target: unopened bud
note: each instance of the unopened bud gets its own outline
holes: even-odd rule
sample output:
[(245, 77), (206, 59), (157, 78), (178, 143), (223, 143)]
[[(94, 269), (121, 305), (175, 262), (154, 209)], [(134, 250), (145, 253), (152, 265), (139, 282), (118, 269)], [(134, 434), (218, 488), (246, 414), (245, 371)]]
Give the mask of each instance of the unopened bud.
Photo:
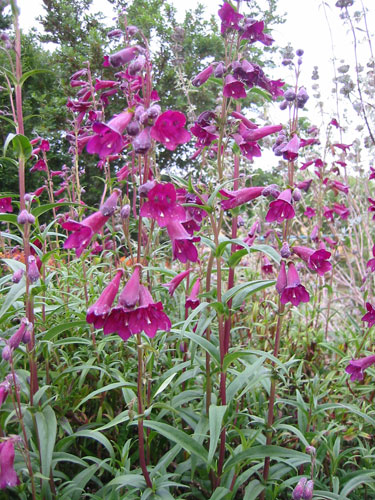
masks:
[(309, 480), (306, 484), (302, 495), (302, 499), (305, 500), (311, 500), (313, 496), (314, 482), (313, 480)]
[(121, 209), (120, 214), (121, 219), (124, 220), (128, 219), (130, 215), (131, 208), (129, 204), (125, 204)]
[(13, 283), (19, 283), (21, 280), (23, 276), (25, 271), (22, 269), (17, 269), (13, 274), (11, 279)]
[(33, 224), (35, 221), (35, 217), (25, 209), (23, 209), (19, 214), (17, 218), (17, 222), (20, 224), (26, 224), (28, 223)]
[(108, 217), (113, 215), (117, 207), (118, 198), (119, 198), (121, 194), (121, 190), (117, 188), (116, 188), (101, 207), (100, 206), (100, 211), (103, 215)]
[(284, 99), (289, 102), (291, 102), (295, 100), (296, 98), (296, 93), (293, 89), (289, 88), (284, 93)]
[(297, 202), (301, 200), (302, 196), (301, 190), (299, 188), (295, 188), (293, 191), (292, 198), (293, 196), (293, 200)]
[(316, 451), (315, 447), (310, 445), (306, 447), (306, 453), (310, 454), (311, 455), (316, 455)]
[(142, 197), (147, 197), (148, 193), (151, 189), (155, 187), (156, 183), (156, 182), (152, 180), (145, 183), (138, 188), (138, 192), (141, 198)]
[(303, 497), (303, 495), (306, 483), (307, 483), (307, 479), (308, 478), (304, 477), (300, 479), (293, 491), (292, 495), (292, 499), (295, 500), (301, 500)]
[(3, 348), (2, 355), (3, 360), (8, 361), (11, 357), (12, 350), (11, 349), (9, 345), (7, 345)]
[(40, 275), (38, 267), (36, 261), (35, 257), (31, 255), (31, 256), (28, 257), (28, 271), (27, 275), (30, 282), (34, 283), (39, 279)]
[(283, 258), (288, 259), (291, 255), (290, 247), (289, 246), (287, 242), (284, 242), (282, 245), (280, 252), (280, 254)]

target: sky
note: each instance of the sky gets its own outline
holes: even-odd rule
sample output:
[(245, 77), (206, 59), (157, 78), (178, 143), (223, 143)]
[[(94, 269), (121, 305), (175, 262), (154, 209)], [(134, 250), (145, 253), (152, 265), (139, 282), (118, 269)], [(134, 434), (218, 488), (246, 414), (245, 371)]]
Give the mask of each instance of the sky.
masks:
[[(304, 85), (310, 95), (314, 94), (311, 77), (314, 66), (319, 66), (320, 90), (324, 103), (325, 123), (329, 122), (331, 118), (335, 113), (335, 102), (331, 94), (333, 74), (332, 57), (336, 58), (338, 67), (342, 58), (354, 68), (354, 57), (352, 37), (339, 18), (340, 10), (335, 6), (336, 0), (325, 0), (326, 9), (323, 8), (323, 0), (278, 0), (278, 10), (281, 15), (285, 14), (286, 23), (273, 27), (272, 35), (279, 46), (283, 47), (290, 43), (294, 49), (304, 49), (304, 54), (301, 69), (300, 85)], [(20, 23), (22, 29), (27, 30), (34, 26), (38, 26), (35, 18), (43, 13), (42, 0), (18, 0), (18, 4), (21, 10)], [(208, 16), (212, 14), (217, 15), (218, 9), (223, 2), (216, 0), (190, 0), (186, 3), (179, 0), (172, 0), (178, 12), (177, 21), (183, 21), (186, 4), (191, 10), (200, 2), (206, 7)], [(281, 78), (289, 84), (294, 84), (294, 76), (290, 69), (281, 66), (281, 56), (276, 56), (276, 67), (271, 75), (267, 69), (267, 75), (275, 79)], [(368, 22), (370, 29), (375, 37), (375, 0), (355, 0), (352, 9), (360, 10), (362, 4), (369, 9)], [(93, 11), (103, 11), (109, 20), (114, 17), (107, 0), (93, 0)], [(316, 100), (310, 99), (308, 106), (309, 116), (313, 116), (318, 127), (323, 124), (321, 115), (316, 108)], [(286, 114), (280, 114), (277, 104), (270, 110), (270, 119), (275, 122), (286, 121)], [(360, 51), (363, 59), (368, 58), (368, 45), (364, 44)], [(333, 35), (334, 48), (332, 52), (329, 24)], [(241, 10), (246, 13), (246, 5)], [(353, 115), (353, 121), (357, 120), (357, 116)]]

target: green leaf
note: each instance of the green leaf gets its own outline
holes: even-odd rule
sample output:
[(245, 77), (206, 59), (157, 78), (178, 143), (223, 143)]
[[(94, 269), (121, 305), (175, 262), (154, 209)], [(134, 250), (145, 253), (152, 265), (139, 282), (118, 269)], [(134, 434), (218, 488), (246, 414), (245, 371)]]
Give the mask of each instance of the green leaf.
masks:
[(2, 307), (0, 311), (0, 317), (1, 319), (4, 315), (13, 304), (21, 297), (22, 297), (26, 290), (26, 285), (25, 280), (22, 280), (18, 283), (13, 285), (10, 289), (3, 303)]
[(22, 86), (27, 79), (36, 74), (45, 73), (51, 73), (52, 75), (53, 71), (52, 70), (44, 69), (33, 69), (35, 70), (31, 70), (24, 73), (23, 74), (19, 82), (20, 86), (22, 87)]
[(228, 498), (232, 497), (231, 496), (231, 492), (228, 488), (222, 487), (217, 487), (209, 500), (223, 500), (228, 494), (230, 495)]
[(177, 429), (170, 425), (160, 422), (148, 420), (144, 420), (143, 425), (147, 428), (154, 430), (168, 439), (174, 442), (182, 447), (187, 452), (196, 456), (200, 459), (206, 464), (208, 464), (208, 455), (206, 449), (202, 445), (195, 441), (193, 437), (178, 429)]
[(363, 485), (364, 484), (368, 485), (372, 483), (375, 481), (373, 477), (375, 473), (375, 471), (369, 471), (352, 478), (347, 482), (343, 488), (340, 493), (340, 498), (344, 498), (355, 489), (359, 486)]
[(8, 148), (11, 142), (12, 143), (13, 149), (16, 153), (18, 157), (27, 160), (31, 156), (32, 150), (32, 146), (29, 141), (27, 137), (21, 134), (16, 134), (10, 133), (7, 137), (4, 144), (4, 152), (3, 156), (5, 157)]
[[(42, 412), (37, 412), (35, 415), (36, 424), (38, 432), (39, 444), (39, 449), (41, 465), (41, 472), (46, 478), (50, 478), (52, 457), (55, 444), (57, 429), (57, 423), (54, 411), (50, 406), (46, 406)], [(49, 480), (43, 481), (42, 490), (43, 495), (47, 497), (49, 490)]]
[(222, 302), (227, 303), (231, 298), (236, 297), (232, 304), (232, 307), (235, 309), (240, 307), (248, 295), (255, 293), (263, 289), (271, 286), (275, 284), (275, 280), (255, 280), (243, 283), (242, 283), (230, 289), (223, 294), (222, 298)]
[(245, 494), (243, 498), (243, 500), (256, 500), (259, 496), (261, 492), (265, 489), (265, 485), (261, 484), (259, 480), (252, 480), (247, 486), (245, 490)]
[(210, 405), (209, 410), (209, 419), (210, 441), (208, 457), (208, 463), (211, 464), (217, 445), (220, 435), (224, 416), (228, 406), (222, 406)]
[(65, 332), (65, 331), (77, 328), (81, 328), (87, 326), (87, 322), (83, 320), (79, 321), (73, 321), (64, 323), (53, 327), (49, 329), (45, 332), (43, 338), (40, 340), (45, 341), (50, 341), (60, 333)]
[(92, 392), (83, 399), (81, 401), (74, 409), (73, 411), (75, 411), (86, 402), (101, 393), (120, 388), (130, 387), (130, 384), (126, 384), (126, 382), (122, 381), (120, 382), (116, 382), (105, 386)]
[(191, 340), (197, 344), (210, 354), (210, 355), (216, 362), (219, 367), (220, 365), (220, 357), (219, 350), (210, 342), (204, 337), (201, 337), (192, 332), (185, 332), (184, 336), (188, 337)]
[(249, 92), (252, 93), (256, 94), (264, 98), (266, 101), (271, 102), (273, 101), (271, 94), (257, 87), (252, 87)]
[(155, 393), (153, 397), (153, 399), (157, 397), (156, 396), (163, 392), (165, 389), (171, 382), (176, 375), (178, 373), (172, 373), (167, 379), (163, 381)]
[(37, 218), (38, 217), (48, 211), (54, 209), (52, 208), (67, 206), (82, 206), (77, 203), (69, 202), (62, 202), (60, 203), (52, 203), (44, 205), (42, 205), (31, 210), (32, 215)]
[(13, 224), (18, 225), (17, 220), (17, 216), (14, 214), (10, 214), (6, 213), (8, 214), (0, 214), (0, 221), (3, 222), (11, 223)]
[(111, 458), (113, 459), (115, 455), (114, 450), (109, 440), (102, 434), (99, 431), (95, 430), (81, 430), (65, 439), (68, 439), (82, 437), (90, 438), (95, 440), (102, 444), (107, 450)]

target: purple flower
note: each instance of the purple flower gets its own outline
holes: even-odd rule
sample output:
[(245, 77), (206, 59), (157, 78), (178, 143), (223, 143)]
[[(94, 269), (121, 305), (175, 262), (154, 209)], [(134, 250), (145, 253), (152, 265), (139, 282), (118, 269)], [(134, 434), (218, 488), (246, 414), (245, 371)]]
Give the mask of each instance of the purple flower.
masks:
[(364, 376), (364, 370), (365, 370), (372, 365), (375, 364), (375, 355), (371, 355), (366, 357), (355, 360), (351, 360), (349, 364), (344, 371), (351, 375), (350, 380), (352, 381), (359, 380), (363, 380)]
[(292, 138), (281, 150), (283, 154), (283, 158), (289, 161), (292, 161), (298, 157), (298, 150), (300, 146), (300, 141), (297, 135), (295, 133)]
[(186, 118), (184, 114), (178, 111), (171, 110), (167, 110), (159, 116), (151, 129), (151, 137), (157, 141), (162, 143), (166, 148), (172, 151), (175, 150), (178, 145), (186, 143), (190, 141), (191, 135), (184, 127), (186, 123)]
[(292, 495), (292, 499), (295, 500), (300, 500), (304, 497), (301, 495), (303, 495), (306, 483), (307, 483), (307, 479), (308, 478), (304, 477), (300, 479), (297, 484), (293, 491)]
[(220, 203), (223, 210), (229, 210), (248, 202), (262, 195), (263, 187), (250, 187), (230, 192), (224, 189), (220, 190), (219, 193), (229, 199), (224, 200)]
[(185, 308), (187, 309), (192, 308), (190, 309), (195, 309), (200, 303), (200, 301), (198, 297), (200, 286), (200, 279), (197, 279), (192, 288), (190, 294), (187, 298), (185, 304)]
[(367, 268), (369, 268), (373, 273), (375, 270), (375, 245), (373, 245), (372, 252), (374, 258), (370, 259), (367, 263)]
[(118, 67), (129, 62), (135, 58), (138, 54), (140, 48), (137, 46), (133, 46), (131, 47), (127, 47), (109, 56), (108, 61), (112, 67)]
[(111, 307), (117, 294), (121, 278), (123, 274), (123, 270), (119, 269), (116, 274), (114, 278), (107, 286), (103, 291), (98, 300), (92, 305), (88, 308), (86, 318), (86, 322), (94, 324), (95, 329), (102, 328), (110, 312)]
[(368, 322), (368, 328), (369, 328), (375, 324), (375, 310), (371, 304), (367, 302), (366, 305), (367, 313), (362, 317), (362, 321), (367, 322)]
[(15, 450), (14, 449), (14, 438), (5, 440), (7, 441), (0, 443), (0, 488), (4, 489), (8, 487), (13, 487), (19, 485), (20, 483), (19, 479), (14, 469)]
[(235, 99), (246, 98), (246, 92), (244, 84), (240, 81), (235, 78), (231, 75), (227, 75), (224, 80), (223, 95), (225, 97), (231, 98)]
[(0, 213), (11, 212), (13, 212), (13, 208), (11, 204), (13, 198), (7, 197), (3, 198), (0, 198)]
[(135, 137), (132, 143), (133, 148), (135, 153), (138, 154), (146, 154), (149, 150), (151, 147), (151, 128), (147, 126)]
[(166, 225), (166, 227), (170, 238), (172, 242), (173, 255), (173, 259), (178, 259), (180, 262), (185, 263), (188, 261), (194, 262), (198, 262), (198, 252), (196, 248), (193, 243), (201, 239), (198, 237), (190, 237), (189, 233), (185, 229), (180, 222), (172, 222)]
[(277, 199), (270, 203), (268, 212), (265, 219), (268, 222), (272, 222), (276, 221), (279, 223), (286, 219), (291, 219), (295, 216), (295, 212), (291, 202), (292, 196), (291, 189), (287, 189), (280, 193)]
[(307, 247), (301, 246), (294, 246), (292, 250), (297, 255), (302, 259), (308, 264), (309, 269), (316, 271), (321, 277), (327, 272), (331, 271), (332, 265), (328, 260), (332, 254), (323, 248), (318, 250), (314, 250)]
[(206, 82), (213, 72), (213, 68), (212, 65), (210, 65), (202, 71), (197, 75), (196, 75), (192, 81), (192, 85), (196, 87), (199, 87)]
[(316, 211), (312, 207), (308, 206), (303, 214), (309, 218), (315, 217), (316, 215)]
[(238, 22), (243, 18), (243, 15), (238, 13), (229, 3), (225, 2), (221, 8), (219, 9), (218, 14), (221, 20), (221, 34), (224, 35), (227, 30), (232, 29), (239, 30)]
[(256, 21), (250, 18), (245, 19), (243, 31), (240, 37), (242, 39), (246, 39), (253, 43), (259, 41), (265, 45), (269, 46), (275, 41), (272, 37), (268, 35), (263, 33), (264, 27), (264, 21)]
[(269, 135), (273, 134), (282, 130), (282, 125), (269, 125), (261, 127), (254, 129), (255, 128), (247, 129), (244, 124), (242, 127), (240, 125), (240, 132), (243, 137), (246, 141), (257, 141)]
[(5, 401), (9, 393), (10, 389), (10, 384), (7, 378), (5, 380), (0, 383), (0, 409), (1, 407)]
[(345, 193), (343, 194), (348, 194), (349, 190), (349, 186), (345, 185), (339, 181), (333, 180), (329, 185), (329, 187), (335, 191), (339, 191)]
[(304, 286), (301, 283), (299, 278), (298, 273), (293, 263), (291, 261), (288, 265), (287, 280), (286, 286), (282, 292), (280, 300), (282, 304), (287, 304), (285, 303), (291, 302), (293, 306), (298, 306), (301, 301), (305, 303), (309, 301), (310, 297)]
[(70, 219), (62, 224), (62, 227), (67, 230), (72, 232), (64, 242), (64, 248), (67, 249), (76, 248), (76, 255), (78, 258), (88, 246), (93, 236), (100, 231), (109, 218), (108, 216), (105, 216), (99, 211), (86, 218), (81, 222), (78, 222)]
[(260, 148), (256, 142), (249, 142), (245, 140), (241, 134), (235, 133), (231, 135), (235, 140), (240, 149), (242, 154), (248, 159), (251, 161), (255, 157), (259, 157), (261, 156), (261, 152)]
[(262, 260), (262, 264), (261, 269), (265, 274), (272, 274), (273, 272), (273, 268), (272, 264), (266, 256), (263, 256)]
[(30, 169), (30, 173), (31, 173), (35, 171), (47, 171), (47, 166), (44, 160), (43, 159), (39, 159)]
[(186, 220), (185, 209), (176, 202), (176, 192), (175, 187), (170, 183), (165, 184), (156, 184), (156, 186), (147, 193), (148, 201), (141, 206), (140, 216), (155, 219), (161, 228), (172, 222), (182, 222)]
[(105, 158), (110, 155), (118, 153), (123, 149), (125, 143), (122, 135), (125, 130), (133, 118), (133, 111), (126, 110), (113, 118), (106, 124), (99, 122), (95, 122), (93, 125), (93, 130), (96, 135), (92, 136), (87, 143), (86, 150), (91, 154), (98, 154), (101, 159)]
[(187, 270), (182, 272), (178, 274), (170, 281), (167, 283), (161, 285), (166, 288), (167, 288), (170, 295), (172, 297), (176, 289), (185, 277), (189, 274), (191, 270), (189, 269)]
[(25, 272), (24, 269), (17, 269), (13, 274), (11, 279), (13, 283), (19, 283), (21, 280)]
[(285, 261), (281, 261), (280, 268), (276, 284), (276, 289), (280, 295), (285, 290), (287, 283), (287, 277), (286, 270)]

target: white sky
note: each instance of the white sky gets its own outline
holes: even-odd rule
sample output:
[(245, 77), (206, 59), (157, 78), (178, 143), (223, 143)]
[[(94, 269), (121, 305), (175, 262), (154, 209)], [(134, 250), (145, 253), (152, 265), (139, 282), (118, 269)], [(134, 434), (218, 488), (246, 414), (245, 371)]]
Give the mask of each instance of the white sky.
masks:
[[(306, 87), (309, 95), (313, 95), (311, 75), (314, 66), (318, 66), (320, 78), (319, 83), (327, 114), (333, 115), (335, 108), (331, 92), (333, 75), (331, 42), (327, 23), (322, 5), (323, 0), (278, 0), (278, 9), (280, 14), (286, 13), (286, 23), (275, 27), (272, 32), (273, 37), (279, 46), (285, 46), (290, 42), (295, 49), (302, 48), (305, 52), (303, 58), (302, 73), (299, 84)], [(340, 66), (339, 60), (343, 59), (354, 68), (354, 61), (352, 37), (339, 18), (340, 9), (335, 6), (336, 0), (326, 0), (326, 9), (335, 41), (334, 54)], [(20, 24), (23, 29), (27, 30), (33, 26), (37, 26), (36, 17), (43, 13), (42, 0), (18, 0), (18, 4), (21, 10)], [(186, 5), (190, 10), (200, 3), (206, 6), (208, 14), (216, 14), (223, 1), (217, 0), (190, 0), (186, 3), (179, 0), (172, 0), (178, 11), (178, 22), (183, 19)], [(271, 76), (269, 69), (266, 74), (275, 79), (281, 78), (289, 84), (293, 84), (293, 73), (279, 65)], [(369, 27), (375, 40), (375, 0), (362, 0), (363, 4), (369, 9), (368, 20)], [(93, 11), (104, 11), (108, 18), (113, 18), (113, 13), (106, 0), (94, 0)], [(285, 114), (280, 114), (276, 105), (270, 117), (273, 122), (284, 122), (288, 119)], [(309, 114), (314, 113), (315, 103), (311, 98), (307, 106)], [(368, 46), (364, 44), (361, 54), (367, 61), (369, 57)], [(351, 12), (355, 10), (361, 10), (361, 0), (355, 0)], [(241, 11), (246, 13), (246, 5)], [(321, 120), (317, 114), (316, 121)], [(349, 143), (354, 139), (347, 138)], [(360, 31), (356, 34), (360, 37)]]

